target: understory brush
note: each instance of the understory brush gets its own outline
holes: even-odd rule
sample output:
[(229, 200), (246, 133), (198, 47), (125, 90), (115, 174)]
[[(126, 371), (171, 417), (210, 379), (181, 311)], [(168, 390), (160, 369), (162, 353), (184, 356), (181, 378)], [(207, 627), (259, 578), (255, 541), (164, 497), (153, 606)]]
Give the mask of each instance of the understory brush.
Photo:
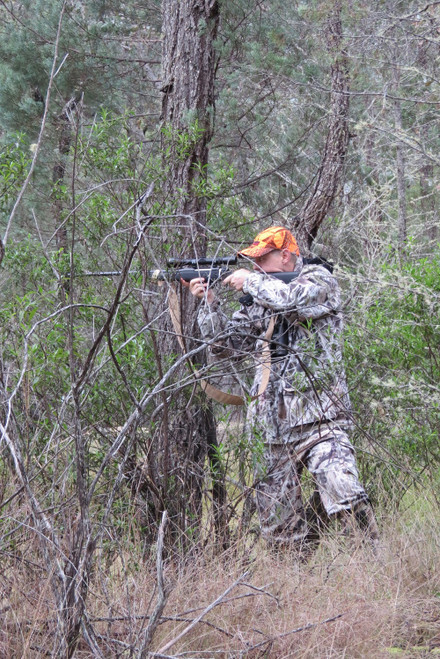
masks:
[[(434, 655), (440, 651), (440, 553), (439, 532), (440, 512), (426, 495), (423, 504), (414, 506), (414, 497), (408, 496), (408, 506), (404, 500), (398, 510), (378, 511), (382, 538), (376, 552), (358, 536), (340, 537), (330, 530), (313, 556), (301, 562), (295, 552), (270, 552), (260, 539), (245, 548), (243, 542), (220, 553), (214, 542), (187, 554), (186, 558), (165, 557), (159, 564), (159, 575), (169, 595), (154, 632), (147, 656), (204, 658), (261, 657), (418, 657)], [(88, 644), (81, 640), (74, 657), (137, 657), (148, 626), (160, 597), (155, 551), (143, 556), (133, 536), (129, 545), (122, 543), (109, 554), (105, 545), (98, 552), (93, 571), (82, 636), (93, 640)], [(55, 624), (49, 579), (29, 541), (2, 554), (1, 596), (0, 605), (3, 621), (0, 639), (0, 657), (50, 657)]]

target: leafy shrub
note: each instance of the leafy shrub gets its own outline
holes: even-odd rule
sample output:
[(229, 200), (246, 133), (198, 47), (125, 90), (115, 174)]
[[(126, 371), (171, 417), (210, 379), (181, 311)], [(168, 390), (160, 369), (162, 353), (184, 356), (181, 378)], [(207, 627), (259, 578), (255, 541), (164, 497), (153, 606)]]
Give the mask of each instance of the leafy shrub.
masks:
[(440, 466), (440, 453), (438, 447), (440, 424), (440, 255), (438, 251), (432, 258), (406, 262), (400, 268), (397, 264), (385, 265), (378, 273), (377, 281), (365, 281), (361, 289), (360, 302), (353, 306), (346, 334), (345, 352), (352, 399), (360, 437), (360, 446), (369, 449), (361, 460), (366, 475), (376, 481), (379, 469), (389, 491), (397, 485), (400, 492), (413, 480), (421, 482), (419, 476), (437, 478)]

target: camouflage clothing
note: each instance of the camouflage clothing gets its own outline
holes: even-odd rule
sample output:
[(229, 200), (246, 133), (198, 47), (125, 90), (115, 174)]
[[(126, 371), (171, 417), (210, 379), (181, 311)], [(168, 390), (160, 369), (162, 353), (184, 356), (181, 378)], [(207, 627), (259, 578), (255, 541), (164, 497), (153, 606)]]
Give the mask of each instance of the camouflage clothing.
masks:
[(366, 494), (358, 479), (353, 448), (345, 432), (331, 424), (322, 424), (319, 430), (311, 431), (308, 438), (310, 449), (302, 454), (302, 459), (297, 452), (294, 444), (267, 444), (261, 461), (256, 471), (256, 499), (262, 533), (269, 541), (285, 545), (292, 542), (301, 543), (308, 540), (310, 531), (306, 519), (306, 514), (302, 501), (300, 479), (304, 466), (313, 474), (325, 513), (329, 516), (359, 506), (367, 500)]
[(244, 306), (228, 321), (216, 302), (208, 309), (202, 308), (198, 319), (204, 339), (215, 340), (210, 349), (218, 359), (227, 357), (254, 356), (256, 369), (251, 395), (256, 394), (262, 377), (261, 354), (264, 344), (264, 338), (271, 316), (275, 313), (278, 323), (284, 322), (287, 356), (272, 360), (270, 381), (266, 391), (251, 407), (249, 420), (252, 426), (252, 417), (264, 421), (266, 441), (283, 442), (289, 441), (290, 430), (331, 419), (346, 418), (349, 402), (342, 360), (341, 345), (342, 319), (340, 311), (340, 289), (334, 276), (322, 266), (303, 266), (297, 279), (288, 285), (267, 275), (252, 273), (244, 284), (243, 291), (252, 295), (254, 303), (249, 306)]
[[(349, 415), (350, 405), (342, 358), (341, 340), (342, 320), (340, 309), (340, 290), (336, 279), (327, 269), (319, 265), (304, 265), (300, 256), (296, 265), (299, 276), (287, 284), (268, 275), (253, 272), (245, 281), (243, 292), (252, 296), (254, 302), (234, 313), (230, 321), (223, 313), (218, 302), (202, 307), (199, 314), (199, 323), (203, 337), (209, 341), (211, 354), (219, 361), (226, 358), (234, 360), (253, 355), (255, 364), (255, 375), (250, 395), (257, 394), (262, 375), (262, 353), (264, 338), (271, 316), (275, 314), (277, 321), (272, 341), (271, 373), (266, 391), (249, 405), (247, 417), (247, 431), (252, 436), (261, 438), (265, 445), (264, 458), (257, 472), (257, 504), (263, 533), (284, 542), (287, 536), (293, 541), (303, 539), (307, 534), (299, 480), (302, 468), (306, 466), (314, 476), (327, 514), (331, 515), (367, 500), (367, 496), (358, 479), (353, 450), (345, 431), (350, 427)], [(277, 346), (282, 348), (283, 356), (277, 356)]]

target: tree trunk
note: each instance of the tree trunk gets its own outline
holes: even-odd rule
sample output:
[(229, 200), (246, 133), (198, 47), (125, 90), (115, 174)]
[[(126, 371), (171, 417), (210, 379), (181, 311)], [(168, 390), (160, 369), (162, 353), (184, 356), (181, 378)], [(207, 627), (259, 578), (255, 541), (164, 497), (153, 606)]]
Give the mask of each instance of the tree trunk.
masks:
[(166, 186), (179, 214), (192, 216), (192, 221), (196, 221), (204, 226), (206, 222), (206, 201), (197, 184), (206, 180), (206, 167), (208, 162), (209, 144), (213, 133), (214, 119), (214, 94), (215, 64), (214, 41), (217, 34), (219, 19), (219, 10), (217, 0), (163, 0), (162, 4), (163, 18), (163, 84), (161, 90), (163, 94), (162, 117), (164, 127), (163, 140), (163, 153), (168, 151), (167, 162), (170, 166)]
[[(162, 0), (163, 22), (162, 147), (164, 169), (167, 173), (165, 188), (169, 214), (178, 217), (168, 226), (163, 225), (163, 239), (165, 244), (171, 247), (170, 256), (195, 256), (206, 253), (206, 201), (205, 190), (210, 139), (213, 135), (215, 62), (214, 43), (217, 34), (219, 15), (217, 0)], [(168, 510), (172, 523), (169, 528), (182, 532), (182, 538), (196, 538), (202, 511), (201, 501), (205, 478), (204, 467), (211, 445), (216, 445), (216, 430), (212, 409), (202, 400), (198, 391), (188, 400), (188, 391), (173, 396), (172, 413), (168, 413), (166, 399), (163, 404), (161, 447), (157, 454), (162, 456), (162, 499)], [(183, 336), (192, 337), (197, 334), (196, 301), (185, 291), (181, 293)], [(169, 318), (164, 328), (164, 337), (172, 337), (161, 341), (160, 356), (180, 352)], [(215, 483), (214, 492), (218, 499), (214, 504), (216, 522), (218, 521), (224, 498), (220, 483)], [(189, 350), (192, 339), (185, 338), (185, 348)]]
[[(434, 179), (434, 167), (432, 162), (427, 161), (422, 164), (420, 170), (421, 213), (423, 223), (427, 226), (426, 235), (430, 248), (435, 247), (438, 240), (438, 234), (439, 218), (438, 205), (436, 202), (436, 195), (433, 183)], [(422, 130), (422, 134), (426, 131)]]
[(330, 14), (327, 23), (327, 46), (330, 54), (334, 56), (334, 62), (331, 68), (331, 78), (332, 84), (330, 98), (329, 126), (323, 155), (311, 195), (304, 205), (294, 222), (293, 229), (298, 241), (302, 253), (307, 254), (316, 235), (319, 227), (327, 215), (341, 185), (343, 177), (343, 167), (349, 139), (348, 122), (349, 98), (349, 76), (347, 59), (343, 49), (343, 36), (341, 18), (341, 3), (337, 2)]
[(398, 91), (400, 83), (400, 71), (396, 56), (394, 58), (394, 90), (396, 97), (393, 102), (395, 131), (397, 139), (396, 150), (396, 177), (397, 189), (398, 211), (398, 252), (402, 257), (404, 250), (407, 237), (407, 213), (405, 183), (405, 163), (403, 142), (401, 140), (401, 135), (403, 130), (401, 102), (398, 97)]
[[(438, 238), (439, 214), (438, 209), (436, 189), (434, 185), (435, 178), (434, 167), (432, 160), (427, 159), (424, 154), (421, 156), (420, 171), (420, 177), (421, 209), (422, 221), (426, 229), (425, 235), (430, 249), (435, 248)], [(427, 69), (429, 62), (428, 51), (429, 45), (429, 41), (423, 41), (420, 45), (417, 62), (421, 70)], [(420, 131), (423, 144), (429, 144), (430, 134), (429, 126), (425, 121), (421, 124)], [(435, 23), (432, 25), (434, 33), (436, 28)]]

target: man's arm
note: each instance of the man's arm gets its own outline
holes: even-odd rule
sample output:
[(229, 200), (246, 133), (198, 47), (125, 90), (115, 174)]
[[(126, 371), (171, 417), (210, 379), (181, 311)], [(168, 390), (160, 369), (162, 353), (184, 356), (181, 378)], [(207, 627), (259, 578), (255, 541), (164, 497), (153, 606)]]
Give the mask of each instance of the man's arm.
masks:
[(340, 290), (336, 279), (325, 268), (318, 266), (305, 266), (298, 277), (288, 284), (267, 275), (256, 273), (251, 273), (243, 285), (243, 291), (250, 294), (258, 304), (275, 311), (285, 311), (297, 314), (300, 319), (311, 319), (318, 318), (340, 308)]
[[(262, 317), (253, 318), (248, 308), (242, 308), (234, 313), (230, 320), (221, 309), (220, 303), (213, 292), (202, 278), (195, 278), (189, 284), (183, 283), (197, 299), (204, 300), (205, 304), (201, 305), (198, 315), (198, 322), (203, 338), (210, 343), (209, 349), (212, 354), (221, 358), (241, 358), (248, 355), (254, 351), (256, 342), (266, 330), (265, 324)], [(252, 273), (245, 269), (240, 269), (229, 275), (224, 284), (241, 292), (245, 279)]]
[[(210, 287), (208, 282), (202, 277), (198, 277), (191, 280), (189, 283), (182, 279), (181, 282), (184, 287), (188, 287), (193, 296), (199, 299), (205, 299), (208, 305), (212, 304), (216, 298), (214, 293)], [(243, 290), (243, 284), (251, 273), (249, 270), (242, 268), (235, 271), (229, 275), (223, 280), (222, 284), (238, 291)]]

